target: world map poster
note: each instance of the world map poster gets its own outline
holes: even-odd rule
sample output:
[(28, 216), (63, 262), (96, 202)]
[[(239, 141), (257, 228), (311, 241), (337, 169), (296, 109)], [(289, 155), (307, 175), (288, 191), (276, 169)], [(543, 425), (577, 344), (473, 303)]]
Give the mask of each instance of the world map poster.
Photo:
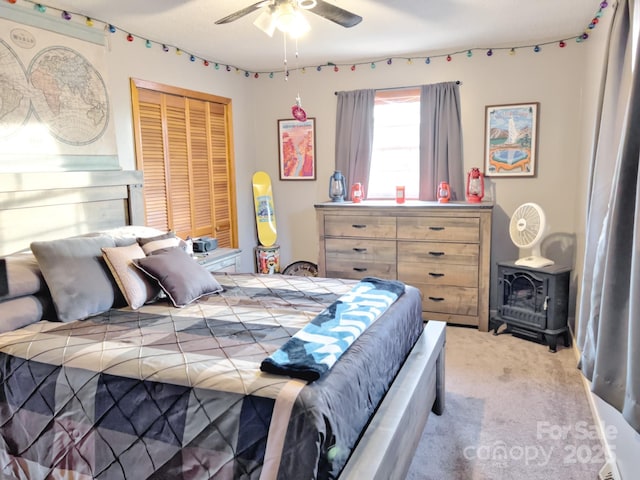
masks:
[(112, 124), (108, 91), (105, 79), (105, 46), (0, 18), (0, 171), (31, 171), (105, 169), (112, 163), (118, 166), (114, 128)]

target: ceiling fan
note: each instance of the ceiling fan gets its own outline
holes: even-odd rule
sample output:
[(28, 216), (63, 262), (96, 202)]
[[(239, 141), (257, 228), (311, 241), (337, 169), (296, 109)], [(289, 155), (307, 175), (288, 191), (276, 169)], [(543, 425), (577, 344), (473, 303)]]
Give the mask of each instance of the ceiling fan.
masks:
[(362, 21), (362, 17), (322, 0), (263, 0), (248, 6), (216, 21), (215, 24), (224, 24), (232, 22), (260, 9), (265, 9), (253, 24), (271, 36), (276, 28), (285, 31), (290, 31), (294, 22), (306, 23), (306, 31), (309, 27), (300, 10), (307, 10), (346, 28), (353, 27)]

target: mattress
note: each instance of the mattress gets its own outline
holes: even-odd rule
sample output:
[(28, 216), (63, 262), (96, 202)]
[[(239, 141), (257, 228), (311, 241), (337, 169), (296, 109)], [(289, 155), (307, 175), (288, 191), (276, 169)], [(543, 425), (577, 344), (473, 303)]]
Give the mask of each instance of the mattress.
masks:
[(361, 434), (423, 328), (419, 290), (411, 287), (355, 341), (329, 372), (313, 383), (260, 371), (260, 363), (325, 308), (353, 287), (355, 281), (278, 275), (228, 274), (215, 276), (225, 290), (178, 309), (161, 300), (137, 310), (115, 309), (87, 320), (61, 324), (43, 321), (0, 335), (0, 470), (2, 478), (131, 479), (314, 479), (337, 478)]

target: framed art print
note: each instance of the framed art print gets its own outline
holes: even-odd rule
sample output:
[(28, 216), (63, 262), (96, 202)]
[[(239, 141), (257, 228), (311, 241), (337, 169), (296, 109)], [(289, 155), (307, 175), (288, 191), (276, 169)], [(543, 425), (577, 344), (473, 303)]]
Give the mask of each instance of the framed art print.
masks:
[(279, 169), (280, 175), (280, 180), (316, 180), (315, 129), (315, 118), (308, 118), (302, 122), (295, 119), (288, 119), (278, 120)]
[(539, 103), (526, 103), (522, 104), (498, 105), (486, 106), (485, 119), (485, 175), (497, 177), (508, 176), (534, 176), (536, 169), (536, 160), (537, 130)]

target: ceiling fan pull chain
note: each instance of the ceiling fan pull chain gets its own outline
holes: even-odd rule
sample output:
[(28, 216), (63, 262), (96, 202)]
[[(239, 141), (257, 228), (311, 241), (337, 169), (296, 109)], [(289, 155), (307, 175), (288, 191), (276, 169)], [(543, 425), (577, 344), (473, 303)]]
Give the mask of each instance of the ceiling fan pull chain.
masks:
[(288, 64), (287, 57), (287, 36), (286, 32), (283, 32), (283, 42), (284, 48), (283, 46), (284, 54), (284, 71), (285, 81), (287, 81), (289, 76)]

